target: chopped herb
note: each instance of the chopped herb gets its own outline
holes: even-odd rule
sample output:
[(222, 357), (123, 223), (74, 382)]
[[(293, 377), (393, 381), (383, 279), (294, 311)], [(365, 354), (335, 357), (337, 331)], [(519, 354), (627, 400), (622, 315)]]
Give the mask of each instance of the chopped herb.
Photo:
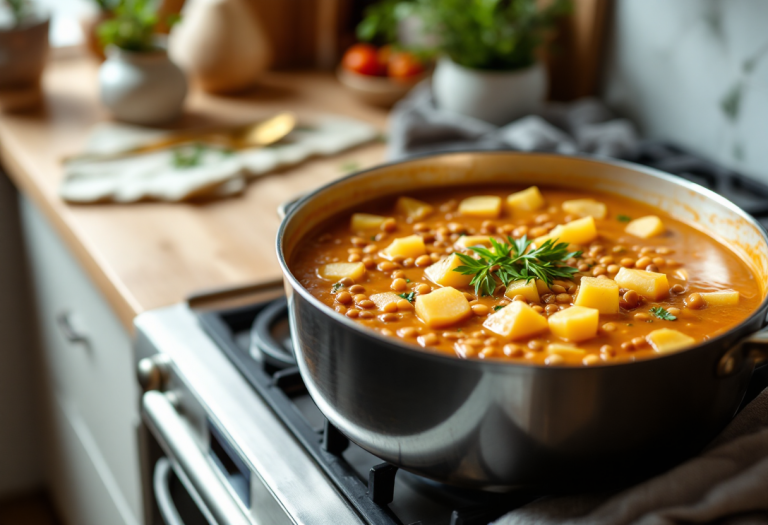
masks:
[(646, 323), (652, 323), (655, 321), (651, 320), (647, 320)]
[(340, 165), (340, 169), (343, 173), (347, 173), (356, 171), (360, 169), (360, 163), (356, 161), (352, 160), (343, 163)]
[(505, 305), (497, 305), (493, 307), (494, 311), (497, 311), (505, 307)]
[(334, 283), (331, 288), (332, 293), (336, 293), (338, 290), (344, 286), (344, 284), (340, 282), (336, 282), (338, 283)]
[(463, 329), (459, 328), (458, 327), (457, 332), (462, 332), (462, 330)]
[(406, 278), (406, 283), (410, 283), (411, 281), (411, 280)]
[(627, 325), (628, 327), (632, 327), (634, 325), (632, 323), (628, 323)]
[(206, 148), (203, 144), (195, 144), (176, 148), (173, 152), (173, 157), (172, 161), (174, 166), (178, 168), (184, 169), (199, 166), (202, 160), (202, 156)]
[(490, 237), (491, 249), (478, 246), (469, 247), (479, 256), (479, 260), (461, 253), (455, 253), (463, 265), (452, 270), (465, 275), (474, 275), (469, 285), (474, 285), (476, 294), (480, 296), (492, 296), (497, 286), (497, 279), (507, 287), (513, 280), (525, 280), (540, 279), (548, 285), (556, 278), (569, 279), (579, 270), (565, 264), (567, 259), (581, 257), (581, 252), (568, 252), (568, 243), (557, 243), (558, 239), (545, 241), (541, 246), (529, 251), (532, 242), (525, 236), (517, 240), (507, 236), (507, 242), (500, 242)]
[(619, 222), (629, 222), (633, 219), (631, 217), (626, 215), (621, 214), (616, 217)]
[(373, 234), (370, 238), (371, 241), (375, 241), (376, 240), (376, 236), (374, 235)]
[(409, 301), (409, 302), (413, 302), (415, 297), (415, 292), (411, 291), (413, 292), (406, 293), (402, 293), (398, 294), (398, 296)]
[(676, 321), (677, 317), (668, 312), (665, 308), (661, 307), (654, 307), (649, 310), (653, 315), (660, 319), (668, 321)]

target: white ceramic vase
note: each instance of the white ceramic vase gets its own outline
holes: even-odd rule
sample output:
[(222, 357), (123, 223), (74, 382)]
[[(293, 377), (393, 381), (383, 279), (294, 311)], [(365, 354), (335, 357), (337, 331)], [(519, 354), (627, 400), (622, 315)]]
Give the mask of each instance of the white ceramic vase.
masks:
[(248, 0), (188, 0), (184, 8), (181, 21), (172, 31), (169, 41), (169, 52), (173, 58), (203, 90), (213, 93), (230, 93), (244, 90), (253, 86), (267, 69), (273, 59), (270, 43), (254, 8), (248, 5)]
[(101, 100), (117, 119), (129, 123), (143, 125), (153, 125), (166, 123), (175, 119), (181, 114), (187, 91), (187, 82), (182, 70), (170, 60), (165, 50), (158, 50), (150, 52), (131, 52), (113, 46), (106, 50), (107, 59), (101, 66), (99, 73)]
[(457, 64), (447, 57), (443, 57), (438, 62), (432, 78), (433, 93), (438, 107), (451, 112), (476, 118), (498, 125), (503, 125), (532, 112), (539, 108), (546, 95), (547, 87), (547, 75), (542, 65), (538, 62), (529, 68), (509, 71), (491, 71), (470, 69)]

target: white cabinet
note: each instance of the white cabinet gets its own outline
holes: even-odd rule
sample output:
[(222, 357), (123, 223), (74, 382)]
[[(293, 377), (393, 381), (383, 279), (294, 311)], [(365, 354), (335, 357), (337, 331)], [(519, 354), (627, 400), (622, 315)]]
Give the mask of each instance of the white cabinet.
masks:
[(41, 359), (47, 424), (49, 479), (56, 504), (68, 525), (137, 525), (143, 522), (137, 431), (140, 419), (138, 407), (138, 387), (134, 378), (131, 340), (103, 297), (35, 206), (23, 197), (20, 203), (22, 222), (34, 288), (42, 355)]

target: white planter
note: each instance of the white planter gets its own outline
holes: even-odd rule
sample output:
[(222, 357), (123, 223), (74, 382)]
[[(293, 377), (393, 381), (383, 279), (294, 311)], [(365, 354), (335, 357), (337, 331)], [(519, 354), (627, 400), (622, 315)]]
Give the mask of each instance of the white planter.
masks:
[(503, 125), (534, 111), (540, 106), (545, 97), (547, 89), (547, 78), (545, 69), (539, 62), (527, 69), (508, 71), (490, 71), (469, 69), (459, 65), (448, 58), (441, 58), (438, 62), (432, 78), (433, 91), (438, 107), (451, 112), (473, 117), (498, 125)]
[(164, 50), (142, 53), (126, 51), (112, 46), (107, 51), (107, 59), (100, 68), (99, 77), (102, 102), (120, 121), (142, 125), (151, 125), (167, 123), (177, 118), (181, 113), (187, 92), (187, 82), (183, 73), (168, 57)]

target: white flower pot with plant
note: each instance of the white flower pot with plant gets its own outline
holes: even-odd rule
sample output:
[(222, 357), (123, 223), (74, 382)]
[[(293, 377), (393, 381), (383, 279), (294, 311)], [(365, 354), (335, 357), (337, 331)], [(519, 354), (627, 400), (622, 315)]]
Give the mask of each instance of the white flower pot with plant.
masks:
[(492, 0), (481, 2), (467, 2), (463, 0), (419, 0), (417, 4), (426, 29), (436, 37), (436, 49), (441, 56), (433, 76), (433, 91), (437, 106), (448, 111), (484, 120), (501, 126), (536, 109), (546, 97), (547, 87), (546, 71), (537, 59), (537, 53), (546, 32), (558, 17), (570, 9), (570, 0), (555, 0), (544, 8), (539, 8), (537, 0)]
[(114, 12), (114, 17), (103, 22), (99, 27), (99, 36), (106, 49), (107, 59), (101, 66), (99, 73), (101, 100), (117, 119), (133, 124), (152, 125), (167, 123), (175, 119), (181, 114), (187, 91), (187, 81), (180, 68), (170, 60), (165, 49), (159, 45), (155, 36), (155, 28), (158, 22), (155, 4), (152, 0), (121, 0)]
[(48, 40), (49, 22), (48, 17), (43, 15), (27, 0), (0, 0), (0, 109), (17, 110), (27, 109), (38, 104), (41, 98), (40, 81), (48, 53), (49, 45)]

